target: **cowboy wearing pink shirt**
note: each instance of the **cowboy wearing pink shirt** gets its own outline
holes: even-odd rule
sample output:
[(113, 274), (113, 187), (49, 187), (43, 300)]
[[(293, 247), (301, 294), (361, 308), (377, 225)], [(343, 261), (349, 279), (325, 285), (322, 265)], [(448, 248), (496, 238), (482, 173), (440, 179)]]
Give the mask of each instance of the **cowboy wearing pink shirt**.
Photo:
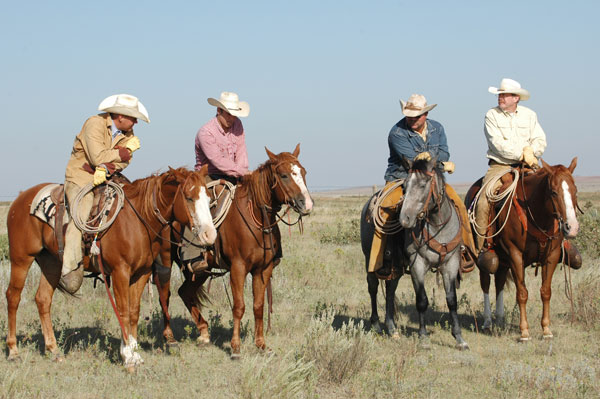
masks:
[(208, 171), (211, 179), (225, 179), (235, 184), (242, 175), (248, 174), (248, 159), (243, 126), (239, 117), (246, 117), (249, 113), (249, 106), (247, 102), (239, 101), (238, 94), (231, 92), (222, 92), (219, 99), (210, 98), (206, 99), (210, 105), (217, 107), (217, 115), (199, 129), (195, 139), (195, 146), (196, 162), (195, 169), (199, 170), (203, 165), (208, 164)]

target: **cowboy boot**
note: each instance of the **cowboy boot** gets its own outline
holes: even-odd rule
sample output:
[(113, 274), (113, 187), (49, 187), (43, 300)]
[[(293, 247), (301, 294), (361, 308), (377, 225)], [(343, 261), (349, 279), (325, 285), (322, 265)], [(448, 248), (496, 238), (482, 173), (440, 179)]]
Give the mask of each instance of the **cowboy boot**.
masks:
[(70, 294), (73, 295), (78, 291), (82, 284), (84, 273), (84, 269), (83, 264), (79, 263), (76, 269), (70, 271), (66, 274), (61, 276), (58, 284), (61, 289)]
[(476, 264), (479, 268), (484, 270), (493, 275), (497, 270), (499, 265), (499, 260), (497, 255), (493, 249), (489, 249), (485, 247), (480, 251)]
[(562, 252), (559, 261), (559, 263), (563, 263), (576, 270), (581, 268), (582, 264), (582, 257), (575, 245), (569, 241), (564, 240), (564, 260)]

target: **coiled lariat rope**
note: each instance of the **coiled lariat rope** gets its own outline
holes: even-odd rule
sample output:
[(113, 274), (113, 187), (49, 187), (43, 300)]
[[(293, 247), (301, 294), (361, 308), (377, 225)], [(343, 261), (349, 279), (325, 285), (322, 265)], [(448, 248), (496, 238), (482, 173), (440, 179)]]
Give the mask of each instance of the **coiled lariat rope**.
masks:
[[(224, 204), (220, 207), (220, 212), (213, 217), (213, 223), (216, 229), (218, 228), (224, 220), (232, 203), (235, 193), (237, 186), (228, 181), (223, 179), (219, 180), (215, 180), (207, 183), (206, 186), (208, 190), (212, 190), (213, 194), (212, 197), (214, 198), (210, 204), (210, 208), (216, 207), (219, 200), (221, 196), (225, 195)], [(216, 190), (216, 185), (223, 185), (225, 186), (217, 195)], [(230, 195), (225, 194), (225, 190), (229, 190)]]
[[(516, 190), (520, 175), (518, 170), (513, 168), (509, 171), (514, 175), (513, 181), (507, 189), (497, 194), (495, 192), (494, 186), (507, 172), (504, 170), (500, 170), (492, 174), (488, 182), (484, 185), (481, 188), (474, 199), (472, 204), (468, 211), (469, 222), (475, 227), (474, 232), (480, 237), (487, 239), (497, 236), (504, 228), (508, 220), (508, 216), (505, 220), (501, 227), (493, 235), (489, 236), (479, 233), (479, 229), (485, 228), (484, 232), (487, 232), (487, 229), (494, 224), (499, 217), (505, 207), (508, 205), (508, 210), (507, 215), (509, 214), (512, 206), (513, 199), (516, 194)], [(498, 202), (508, 197), (510, 198), (503, 203), (502, 207), (497, 213), (493, 220), (483, 227), (477, 224), (476, 219), (475, 210), (482, 194), (485, 193), (484, 201), (487, 198), (491, 203)]]
[[(69, 204), (71, 216), (76, 227), (84, 233), (93, 234), (99, 233), (109, 228), (116, 218), (124, 203), (125, 194), (122, 187), (118, 184), (108, 180), (106, 183), (106, 190), (104, 194), (106, 199), (97, 215), (93, 219), (84, 221), (80, 217), (78, 210), (79, 205), (83, 197), (94, 189), (94, 184), (88, 184), (81, 189), (76, 196), (72, 204)], [(93, 225), (100, 219), (101, 220), (106, 215), (108, 215), (113, 204), (113, 201), (107, 201), (111, 197), (117, 197), (117, 211), (106, 221), (99, 223), (97, 227)]]
[(383, 188), (378, 194), (374, 201), (373, 214), (373, 218), (374, 226), (377, 232), (388, 235), (397, 233), (403, 228), (399, 220), (383, 220), (383, 219), (380, 213), (380, 206), (388, 195), (404, 183), (404, 179), (400, 179), (395, 181), (390, 185)]

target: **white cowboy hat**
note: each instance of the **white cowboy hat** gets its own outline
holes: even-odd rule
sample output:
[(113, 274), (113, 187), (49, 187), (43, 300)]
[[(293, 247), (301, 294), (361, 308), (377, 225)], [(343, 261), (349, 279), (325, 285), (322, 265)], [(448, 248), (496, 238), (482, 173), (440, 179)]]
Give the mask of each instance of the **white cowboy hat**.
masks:
[(208, 103), (213, 106), (223, 109), (229, 113), (234, 116), (246, 117), (250, 112), (250, 105), (246, 102), (240, 100), (237, 94), (228, 91), (224, 91), (221, 96), (218, 100), (214, 98), (208, 98)]
[(488, 88), (488, 91), (493, 94), (509, 93), (519, 95), (521, 100), (525, 101), (530, 98), (530, 93), (526, 90), (521, 87), (520, 83), (514, 80), (507, 78), (503, 78), (499, 88), (493, 87), (492, 86)]
[(417, 94), (412, 94), (409, 99), (405, 102), (402, 100), (400, 100), (402, 111), (405, 116), (412, 117), (416, 117), (421, 115), (429, 111), (438, 105), (437, 104), (427, 105), (426, 99), (423, 95)]
[(223, 109), (229, 113), (234, 116), (240, 117), (244, 117), (248, 116), (250, 109), (249, 104), (243, 101), (239, 101), (239, 98), (237, 94), (232, 92), (222, 92), (219, 100), (212, 98), (208, 98), (207, 100), (210, 105)]
[(113, 95), (106, 98), (100, 103), (98, 110), (106, 112), (129, 116), (142, 120), (150, 124), (149, 116), (147, 111), (143, 104), (139, 101), (137, 97), (127, 94), (116, 94), (118, 95)]

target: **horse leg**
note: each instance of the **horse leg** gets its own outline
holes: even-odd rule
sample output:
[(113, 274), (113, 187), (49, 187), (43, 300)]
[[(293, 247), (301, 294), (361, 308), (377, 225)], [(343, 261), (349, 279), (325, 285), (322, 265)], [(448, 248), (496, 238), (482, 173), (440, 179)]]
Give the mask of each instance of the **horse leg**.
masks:
[(16, 333), (16, 318), (17, 312), (27, 275), (34, 258), (33, 256), (25, 255), (20, 255), (14, 254), (15, 250), (11, 247), (11, 252), (10, 256), (11, 264), (11, 271), (9, 284), (6, 293), (8, 317), (8, 323), (7, 346), (9, 351), (8, 360), (19, 360)]
[(480, 285), (483, 292), (484, 306), (484, 322), (481, 330), (487, 331), (491, 331), (492, 325), (492, 318), (490, 301), (489, 296), (489, 291), (491, 275), (487, 272), (480, 269), (479, 273), (480, 279)]
[(516, 249), (514, 256), (511, 256), (511, 268), (515, 279), (516, 289), (516, 300), (519, 306), (520, 314), (520, 323), (519, 325), (521, 333), (520, 341), (525, 342), (530, 340), (530, 337), (526, 311), (526, 305), (528, 297), (528, 291), (525, 284), (525, 276), (522, 258), (520, 253)]
[(241, 357), (240, 353), (241, 341), (240, 333), (241, 321), (245, 310), (245, 306), (243, 294), (246, 272), (244, 265), (238, 261), (232, 264), (230, 272), (230, 278), (233, 301), (233, 330), (231, 342), (231, 359), (235, 360)]
[(252, 281), (253, 287), (253, 309), (255, 321), (255, 344), (260, 349), (266, 349), (266, 345), (264, 335), (264, 303), (266, 286), (270, 280), (273, 268), (273, 264), (271, 264), (261, 272), (254, 272)]
[(138, 274), (137, 278), (129, 285), (129, 332), (130, 336), (137, 341), (137, 334), (141, 301), (141, 297), (150, 277), (150, 273), (145, 273), (141, 274)]
[(143, 362), (140, 356), (135, 350), (137, 349), (137, 342), (131, 334), (130, 321), (130, 290), (129, 292), (130, 279), (129, 266), (125, 264), (120, 264), (115, 267), (111, 275), (114, 297), (120, 317), (122, 332), (120, 350), (120, 354), (126, 368), (130, 371), (134, 371), (136, 366)]
[[(174, 335), (170, 325), (170, 320), (167, 316), (167, 313), (170, 301), (170, 275), (171, 269), (168, 268), (169, 272), (168, 275), (160, 270), (157, 270), (162, 266), (157, 266), (157, 269), (153, 274), (153, 280), (156, 286), (163, 316), (163, 337), (167, 351), (173, 350), (177, 350), (178, 344), (174, 337)], [(165, 308), (162, 307), (164, 303)]]
[(43, 252), (35, 258), (40, 267), (42, 272), (40, 277), (39, 286), (35, 298), (41, 323), (45, 346), (45, 350), (50, 352), (51, 359), (58, 362), (64, 361), (64, 357), (58, 347), (53, 329), (51, 317), (51, 307), (53, 295), (61, 276), (61, 270), (62, 264), (53, 256), (46, 252)]
[(416, 307), (418, 312), (419, 324), (419, 338), (425, 338), (428, 334), (426, 329), (425, 314), (428, 307), (428, 300), (424, 284), (424, 280), (427, 269), (419, 257), (412, 262), (411, 272), (411, 276), (416, 298)]
[(367, 274), (368, 291), (370, 296), (371, 302), (371, 318), (370, 316), (371, 327), (376, 333), (381, 334), (382, 330), (379, 320), (378, 312), (377, 307), (377, 294), (379, 283), (378, 279), (374, 272), (368, 273)]
[(542, 274), (542, 285), (540, 289), (540, 292), (543, 305), (543, 312), (541, 322), (541, 326), (543, 330), (543, 339), (552, 339), (553, 335), (549, 327), (550, 323), (550, 311), (551, 287), (552, 279), (556, 266), (556, 262), (549, 262), (543, 267)]
[(503, 265), (501, 265), (494, 276), (494, 280), (496, 293), (496, 305), (495, 309), (496, 325), (503, 329), (505, 323), (505, 315), (503, 295), (505, 285), (507, 278), (507, 274), (509, 271), (509, 269)]
[(193, 281), (191, 279), (191, 273), (185, 272), (184, 274), (185, 278), (184, 282), (178, 290), (178, 294), (184, 303), (190, 314), (199, 332), (199, 336), (197, 340), (198, 345), (202, 345), (210, 343), (210, 338), (208, 330), (208, 324), (201, 314), (201, 305), (198, 293), (203, 291), (202, 285), (209, 276), (202, 275)]
[(397, 288), (399, 282), (399, 278), (394, 279), (386, 281), (386, 308), (385, 323), (389, 334), (395, 339), (399, 339), (399, 334), (396, 326), (394, 321), (395, 311), (395, 292)]
[(446, 265), (443, 269), (442, 274), (447, 304), (452, 323), (452, 334), (456, 341), (458, 349), (462, 350), (469, 349), (469, 347), (462, 337), (460, 323), (458, 319), (457, 310), (456, 282), (459, 266), (459, 255), (457, 254), (447, 261)]

